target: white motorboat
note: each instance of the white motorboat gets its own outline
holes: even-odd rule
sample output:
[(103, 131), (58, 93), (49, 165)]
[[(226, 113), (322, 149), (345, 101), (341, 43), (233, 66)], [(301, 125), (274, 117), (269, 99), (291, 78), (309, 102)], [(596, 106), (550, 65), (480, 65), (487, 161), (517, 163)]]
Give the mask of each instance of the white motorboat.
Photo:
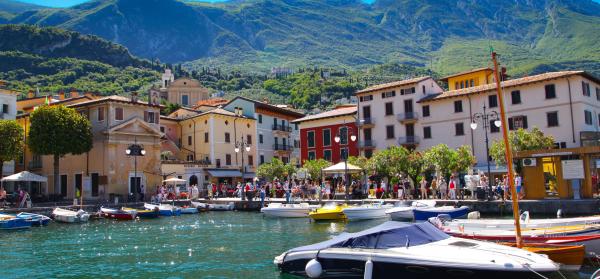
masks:
[(391, 219), (395, 221), (409, 221), (414, 219), (413, 209), (418, 208), (430, 208), (436, 205), (436, 200), (419, 200), (410, 202), (410, 204), (406, 205), (401, 204), (385, 211), (386, 214), (390, 215)]
[(151, 210), (156, 210), (158, 207), (159, 215), (164, 216), (180, 216), (181, 214), (181, 208), (173, 205), (167, 204), (160, 204), (144, 203), (144, 208)]
[(261, 211), (265, 216), (270, 217), (295, 218), (308, 217), (309, 212), (319, 207), (318, 205), (309, 205), (308, 203), (290, 204), (275, 203), (271, 203), (266, 207), (261, 208)]
[[(600, 216), (580, 217), (573, 218), (535, 219), (530, 219), (528, 211), (521, 214), (520, 220), (521, 230), (542, 230), (550, 228), (563, 227), (569, 227), (573, 228), (578, 227), (598, 227), (600, 224)], [(514, 231), (514, 219), (463, 219), (461, 220), (452, 220), (452, 222), (446, 222), (445, 225), (453, 229), (461, 228), (465, 232), (476, 232), (481, 233), (484, 231), (504, 231), (509, 230)]]
[(387, 217), (385, 211), (393, 207), (393, 204), (374, 203), (372, 204), (364, 204), (359, 206), (351, 207), (347, 207), (342, 210), (346, 217), (349, 221), (358, 220), (362, 220), (383, 218)]
[(292, 249), (275, 258), (274, 263), (285, 273), (313, 278), (321, 277), (348, 278), (501, 278), (536, 278), (540, 275), (548, 277), (556, 275), (559, 266), (545, 256), (519, 249), (486, 242), (450, 237), (428, 222), (410, 224), (390, 221), (376, 227), (360, 232), (342, 234), (329, 240), (315, 244)]
[(54, 219), (55, 220), (60, 222), (69, 223), (83, 223), (88, 221), (91, 215), (87, 212), (82, 210), (74, 211), (66, 209), (58, 208), (58, 207), (53, 210), (52, 215)]

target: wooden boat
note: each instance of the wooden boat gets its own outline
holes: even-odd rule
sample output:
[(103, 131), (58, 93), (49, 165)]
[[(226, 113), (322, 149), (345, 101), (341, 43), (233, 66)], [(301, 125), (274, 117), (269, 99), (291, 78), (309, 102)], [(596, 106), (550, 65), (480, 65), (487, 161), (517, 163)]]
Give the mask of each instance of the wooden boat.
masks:
[(267, 217), (295, 218), (299, 218), (308, 217), (310, 211), (318, 208), (318, 206), (312, 206), (307, 203), (291, 204), (271, 203), (266, 207), (261, 208), (261, 212)]
[(153, 210), (147, 209), (137, 209), (124, 207), (121, 209), (125, 211), (129, 211), (133, 210), (136, 211), (136, 216), (140, 218), (158, 218), (159, 216), (159, 210), (157, 209)]
[[(538, 229), (551, 227), (570, 226), (585, 226), (600, 225), (600, 217), (599, 215), (587, 217), (543, 219), (531, 219), (528, 211), (524, 211), (520, 216), (520, 224), (522, 229)], [(510, 219), (464, 219), (462, 220), (456, 220), (454, 224), (463, 226), (467, 230), (482, 230), (486, 229), (493, 230), (514, 230), (514, 220)]]
[(343, 209), (349, 207), (345, 204), (330, 203), (309, 213), (309, 217), (316, 221), (321, 220), (346, 220), (346, 216), (343, 212)]
[(158, 204), (144, 203), (144, 208), (152, 210), (158, 208), (160, 216), (179, 216), (181, 213), (181, 208), (172, 205), (166, 204)]
[(469, 206), (462, 206), (457, 208), (452, 206), (441, 206), (443, 207), (420, 208), (413, 208), (414, 219), (418, 221), (425, 221), (432, 217), (436, 217), (439, 215), (448, 215), (452, 219), (460, 218), (466, 216), (469, 211)]
[[(586, 225), (580, 225), (553, 226), (547, 227), (522, 228), (520, 233), (524, 236), (561, 236), (574, 235), (595, 234), (600, 232), (600, 225), (596, 224)], [(429, 220), (433, 223), (438, 222), (442, 223), (441, 228), (446, 232), (455, 233), (495, 236), (510, 235), (514, 235), (514, 225), (512, 228), (494, 229), (487, 227), (488, 228), (465, 226), (463, 220), (438, 220), (434, 217)]]
[(11, 230), (26, 229), (31, 228), (32, 224), (31, 222), (24, 218), (19, 218), (15, 216), (6, 214), (0, 214), (0, 230)]
[(133, 220), (136, 218), (137, 212), (136, 210), (128, 210), (109, 208), (101, 207), (99, 212), (102, 217), (120, 220)]
[(48, 225), (51, 219), (51, 218), (48, 217), (44, 215), (31, 213), (23, 212), (16, 214), (16, 217), (20, 218), (24, 218), (28, 220), (32, 223), (32, 226), (44, 226)]
[[(546, 255), (555, 262), (561, 264), (560, 268), (564, 270), (574, 271), (578, 271), (581, 267), (584, 261), (585, 255), (585, 247), (582, 245), (562, 245), (556, 244), (534, 243), (526, 243), (521, 249), (540, 254)], [(500, 244), (512, 247), (516, 247), (516, 243), (504, 243), (500, 243)]]
[(54, 219), (55, 220), (60, 222), (69, 223), (81, 223), (86, 222), (90, 219), (90, 214), (82, 210), (74, 211), (66, 209), (58, 208), (58, 207), (53, 210), (53, 211), (52, 215)]

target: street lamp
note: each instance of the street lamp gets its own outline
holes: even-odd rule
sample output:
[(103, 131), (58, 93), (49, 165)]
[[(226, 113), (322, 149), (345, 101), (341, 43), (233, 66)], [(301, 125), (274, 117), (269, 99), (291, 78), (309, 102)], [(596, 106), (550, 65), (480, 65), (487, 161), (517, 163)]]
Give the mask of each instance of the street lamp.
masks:
[[(240, 139), (240, 141), (236, 141), (234, 145), (234, 151), (237, 153), (241, 152), (241, 171), (242, 181), (244, 181), (244, 171), (245, 173), (244, 166), (244, 151), (246, 152), (250, 152), (250, 144), (246, 141), (244, 139), (243, 134)], [(241, 200), (244, 200), (244, 185), (242, 185), (242, 189), (240, 190), (242, 194)]]
[(491, 122), (492, 120), (495, 127), (501, 127), (501, 122), (498, 113), (495, 111), (487, 112), (485, 104), (484, 103), (483, 109), (483, 113), (476, 113), (472, 116), (473, 121), (470, 125), (471, 129), (474, 130), (478, 127), (477, 121), (482, 122), (483, 128), (485, 134), (486, 156), (487, 167), (488, 191), (488, 200), (491, 200), (492, 191), (491, 176), (490, 161), (489, 148), (488, 129), (491, 129)]
[[(346, 181), (345, 194), (345, 199), (348, 200), (349, 198), (349, 189), (350, 185), (348, 177), (347, 158), (348, 160), (349, 150), (350, 146), (348, 146), (347, 151), (344, 155), (344, 159), (345, 169), (344, 176)], [(350, 127), (345, 127), (346, 131), (346, 138), (350, 133), (350, 138), (351, 142), (355, 142), (357, 139), (357, 137), (353, 132)], [(341, 139), (341, 130), (340, 128), (337, 135), (333, 138), (336, 143), (340, 143)]]
[(139, 189), (137, 173), (137, 157), (140, 156), (144, 156), (146, 153), (146, 151), (141, 145), (137, 144), (137, 138), (135, 138), (134, 144), (130, 145), (125, 151), (126, 155), (135, 157), (134, 158), (134, 189), (136, 196), (135, 194), (136, 203), (138, 200), (138, 195), (139, 197), (138, 189)]

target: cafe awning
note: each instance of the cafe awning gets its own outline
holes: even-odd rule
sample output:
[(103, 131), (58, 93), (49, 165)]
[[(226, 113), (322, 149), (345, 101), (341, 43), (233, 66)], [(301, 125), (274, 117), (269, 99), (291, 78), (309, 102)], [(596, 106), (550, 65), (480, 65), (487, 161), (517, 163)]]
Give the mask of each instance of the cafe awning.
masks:
[(213, 177), (221, 178), (226, 177), (241, 177), (242, 175), (240, 171), (238, 170), (208, 170), (209, 175)]
[(363, 170), (359, 167), (351, 164), (342, 162), (339, 163), (334, 165), (323, 169), (323, 173), (328, 174), (336, 174), (345, 173), (347, 169), (348, 174), (349, 173), (359, 173)]
[(35, 182), (47, 182), (47, 177), (42, 176), (26, 171), (24, 171), (19, 173), (8, 176), (1, 179), (1, 181), (5, 182), (6, 181), (21, 181), (28, 182), (26, 181)]

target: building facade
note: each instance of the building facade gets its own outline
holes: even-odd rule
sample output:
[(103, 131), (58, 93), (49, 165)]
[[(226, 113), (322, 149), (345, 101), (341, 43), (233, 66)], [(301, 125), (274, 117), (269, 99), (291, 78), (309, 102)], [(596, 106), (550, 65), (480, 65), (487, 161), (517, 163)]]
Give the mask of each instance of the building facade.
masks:
[(159, 104), (161, 99), (167, 100), (170, 103), (178, 104), (184, 107), (193, 107), (200, 101), (209, 99), (210, 95), (208, 89), (203, 86), (198, 80), (190, 78), (184, 77), (176, 79), (170, 69), (166, 69), (162, 76), (160, 86), (153, 86), (148, 92), (152, 104)]
[[(354, 104), (349, 106), (339, 106), (333, 110), (313, 115), (309, 115), (292, 122), (299, 124), (300, 132), (300, 138), (301, 162), (303, 163), (308, 160), (324, 159), (334, 164), (344, 160), (345, 156), (359, 156), (358, 146), (359, 130), (357, 129), (356, 120), (357, 107)], [(340, 142), (335, 141), (336, 136), (340, 136)], [(357, 140), (352, 141), (353, 134)]]
[[(17, 113), (17, 92), (10, 90), (4, 88), (4, 83), (0, 82), (0, 119), (9, 120), (15, 120)], [(5, 176), (13, 174), (15, 169), (14, 161), (4, 162), (3, 167), (0, 171), (0, 176)]]
[(237, 108), (241, 108), (245, 116), (256, 119), (256, 132), (255, 130), (257, 149), (257, 164), (270, 163), (273, 158), (277, 158), (286, 163), (290, 162), (296, 165), (300, 165), (300, 135), (298, 125), (292, 122), (304, 116), (303, 114), (285, 107), (278, 106), (242, 97), (236, 97), (222, 108), (233, 112)]

